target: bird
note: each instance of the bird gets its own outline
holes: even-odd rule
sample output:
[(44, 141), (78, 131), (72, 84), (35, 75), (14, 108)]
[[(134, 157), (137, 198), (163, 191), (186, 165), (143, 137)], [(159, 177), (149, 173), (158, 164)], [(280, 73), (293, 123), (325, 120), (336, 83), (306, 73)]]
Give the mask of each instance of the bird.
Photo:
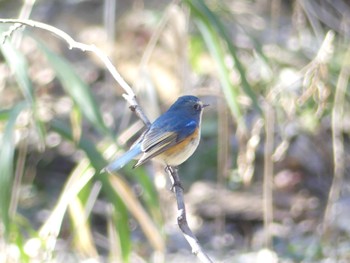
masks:
[(176, 167), (184, 162), (194, 153), (198, 146), (200, 141), (201, 125), (202, 114), (205, 107), (209, 106), (209, 104), (204, 104), (200, 99), (195, 96), (189, 95), (179, 97), (169, 108), (169, 109), (155, 120), (141, 135), (130, 148), (127, 152), (115, 159), (102, 170), (102, 172), (112, 173), (122, 168), (133, 159), (139, 159), (133, 167), (135, 168), (154, 158), (159, 161), (163, 162), (168, 167)]

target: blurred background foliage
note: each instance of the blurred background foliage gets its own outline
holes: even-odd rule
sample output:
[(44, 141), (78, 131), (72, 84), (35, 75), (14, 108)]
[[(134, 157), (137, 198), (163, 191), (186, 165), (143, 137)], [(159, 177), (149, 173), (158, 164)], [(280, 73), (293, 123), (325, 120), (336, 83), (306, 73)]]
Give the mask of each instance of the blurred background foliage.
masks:
[[(193, 157), (180, 167), (190, 224), (204, 248), (216, 262), (349, 262), (349, 235), (349, 129), (350, 19), (350, 4), (346, 1), (225, 0), (143, 1), (92, 0), (74, 1), (5, 1), (0, 2), (1, 18), (29, 18), (57, 27), (83, 43), (96, 45), (109, 56), (120, 73), (133, 88), (148, 117), (153, 121), (181, 94), (195, 94), (212, 105), (204, 114), (201, 144)], [(125, 150), (142, 131), (142, 123), (131, 113), (121, 95), (123, 91), (103, 65), (93, 54), (69, 49), (68, 45), (44, 30), (20, 27), (12, 31), (13, 25), (1, 24), (2, 39), (0, 73), (0, 262), (192, 262), (196, 260), (176, 224), (175, 200), (163, 168), (155, 163), (133, 170), (131, 164), (115, 175), (99, 174), (109, 159)]]

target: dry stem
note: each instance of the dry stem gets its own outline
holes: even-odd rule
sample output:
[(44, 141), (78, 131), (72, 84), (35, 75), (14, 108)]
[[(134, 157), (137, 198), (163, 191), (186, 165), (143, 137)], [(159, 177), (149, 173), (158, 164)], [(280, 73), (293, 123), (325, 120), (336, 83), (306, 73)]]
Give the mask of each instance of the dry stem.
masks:
[(265, 135), (266, 133), (264, 152), (264, 171), (263, 192), (264, 214), (264, 223), (265, 245), (267, 248), (271, 248), (272, 242), (271, 229), (271, 225), (273, 221), (273, 196), (272, 192), (273, 170), (273, 162), (272, 157), (274, 146), (274, 112), (271, 106), (266, 102), (264, 111), (265, 115)]
[(166, 172), (170, 175), (173, 180), (173, 189), (175, 193), (177, 202), (178, 211), (178, 215), (177, 219), (179, 227), (183, 233), (185, 238), (191, 247), (192, 249), (192, 253), (196, 255), (202, 262), (207, 263), (211, 263), (212, 261), (208, 256), (203, 250), (199, 242), (193, 233), (188, 225), (186, 216), (186, 212), (183, 194), (183, 189), (181, 185), (180, 179), (176, 168), (169, 166), (166, 167)]
[(344, 59), (341, 71), (338, 80), (337, 84), (334, 98), (334, 102), (332, 112), (332, 134), (334, 171), (333, 179), (331, 187), (329, 192), (327, 205), (325, 210), (323, 226), (323, 235), (328, 236), (328, 231), (330, 227), (331, 223), (332, 215), (332, 210), (335, 203), (338, 199), (340, 195), (342, 189), (342, 185), (344, 181), (345, 163), (345, 153), (343, 139), (344, 141), (343, 135), (344, 129), (343, 125), (344, 113), (344, 102), (349, 80), (350, 76), (350, 65), (349, 61), (350, 57), (350, 48), (349, 48)]

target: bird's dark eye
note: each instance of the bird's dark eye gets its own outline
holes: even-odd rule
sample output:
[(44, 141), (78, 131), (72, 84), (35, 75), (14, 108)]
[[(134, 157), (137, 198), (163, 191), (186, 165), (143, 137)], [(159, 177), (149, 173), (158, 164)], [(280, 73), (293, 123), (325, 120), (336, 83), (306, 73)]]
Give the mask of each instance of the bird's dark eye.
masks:
[(201, 110), (201, 105), (199, 103), (195, 103), (197, 104), (194, 104), (194, 109), (198, 111)]

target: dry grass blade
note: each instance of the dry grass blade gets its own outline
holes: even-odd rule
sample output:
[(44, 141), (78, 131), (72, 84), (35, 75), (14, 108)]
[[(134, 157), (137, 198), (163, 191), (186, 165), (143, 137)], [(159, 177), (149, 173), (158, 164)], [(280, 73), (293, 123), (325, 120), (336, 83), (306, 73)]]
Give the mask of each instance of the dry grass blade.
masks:
[(160, 233), (149, 216), (145, 211), (136, 198), (129, 186), (119, 177), (113, 176), (109, 176), (109, 180), (112, 186), (121, 198), (126, 205), (128, 209), (138, 221), (143, 231), (155, 250), (163, 252), (165, 248), (164, 240)]
[(29, 75), (29, 67), (25, 56), (18, 50), (8, 41), (5, 41), (0, 47), (1, 51), (15, 78), (17, 82), (18, 86), (22, 93), (24, 97), (31, 107), (32, 113), (31, 113), (34, 120), (36, 131), (40, 139), (38, 147), (40, 150), (44, 150), (44, 139), (45, 135), (41, 120), (37, 117), (37, 107), (36, 98), (34, 92), (34, 87)]
[(345, 167), (345, 154), (343, 133), (344, 131), (343, 123), (344, 115), (344, 106), (345, 100), (346, 90), (348, 86), (350, 75), (350, 48), (349, 48), (344, 58), (343, 64), (339, 75), (335, 93), (334, 102), (332, 112), (332, 134), (333, 152), (334, 172), (332, 185), (329, 193), (327, 205), (324, 216), (323, 229), (323, 234), (327, 235), (331, 221), (331, 211), (335, 203), (339, 197), (342, 187), (344, 177)]
[(228, 177), (229, 167), (230, 152), (229, 145), (229, 117), (228, 110), (226, 104), (222, 103), (220, 98), (218, 98), (218, 140), (218, 181), (219, 185), (224, 183)]
[(74, 243), (77, 249), (84, 257), (98, 259), (98, 253), (93, 241), (91, 229), (88, 223), (88, 219), (83, 205), (78, 197), (74, 197), (69, 204), (69, 211), (73, 224), (75, 230)]
[(26, 156), (28, 152), (28, 138), (25, 136), (19, 145), (17, 162), (15, 175), (14, 178), (12, 190), (12, 196), (10, 205), (9, 210), (10, 217), (14, 217), (16, 213), (19, 199), (20, 197), (20, 192), (22, 179), (25, 167)]
[(9, 211), (11, 200), (11, 193), (13, 172), (13, 168), (15, 148), (14, 133), (15, 135), (15, 126), (17, 118), (24, 108), (28, 107), (26, 103), (19, 103), (11, 110), (8, 121), (1, 138), (0, 145), (0, 224), (1, 232), (0, 236), (7, 234), (9, 234), (11, 221)]
[(265, 243), (266, 248), (270, 248), (272, 244), (271, 225), (273, 221), (273, 193), (272, 195), (273, 187), (273, 162), (272, 155), (274, 151), (274, 131), (275, 119), (274, 115), (275, 113), (271, 106), (267, 104), (265, 106), (265, 132), (266, 136), (265, 140), (264, 157), (264, 178), (263, 185), (264, 219)]
[(264, 125), (264, 122), (262, 118), (258, 117), (255, 121), (250, 131), (243, 131), (242, 129), (238, 129), (237, 136), (239, 138), (239, 142), (240, 146), (238, 155), (237, 160), (238, 171), (244, 185), (249, 185), (252, 181), (255, 169), (254, 163), (256, 160), (256, 152), (261, 140), (261, 131)]
[(83, 160), (74, 170), (68, 180), (54, 209), (45, 223), (41, 228), (39, 232), (39, 236), (44, 242), (45, 246), (49, 251), (53, 251), (55, 246), (58, 234), (59, 234), (64, 216), (70, 203), (77, 195), (80, 191), (91, 179), (95, 173), (94, 169), (90, 167), (88, 160)]
[[(43, 51), (52, 67), (57, 75), (62, 85), (65, 90), (70, 96), (75, 103), (75, 107), (74, 111), (80, 112), (81, 111), (85, 116), (93, 125), (95, 129), (100, 131), (106, 135), (110, 135), (110, 131), (106, 126), (102, 117), (100, 110), (96, 101), (92, 93), (90, 88), (80, 77), (75, 71), (71, 64), (62, 57), (58, 55), (53, 52), (44, 44), (38, 41), (38, 47)], [(75, 128), (79, 126), (79, 113), (77, 113), (76, 125), (73, 126), (77, 134), (79, 135), (79, 129)]]

